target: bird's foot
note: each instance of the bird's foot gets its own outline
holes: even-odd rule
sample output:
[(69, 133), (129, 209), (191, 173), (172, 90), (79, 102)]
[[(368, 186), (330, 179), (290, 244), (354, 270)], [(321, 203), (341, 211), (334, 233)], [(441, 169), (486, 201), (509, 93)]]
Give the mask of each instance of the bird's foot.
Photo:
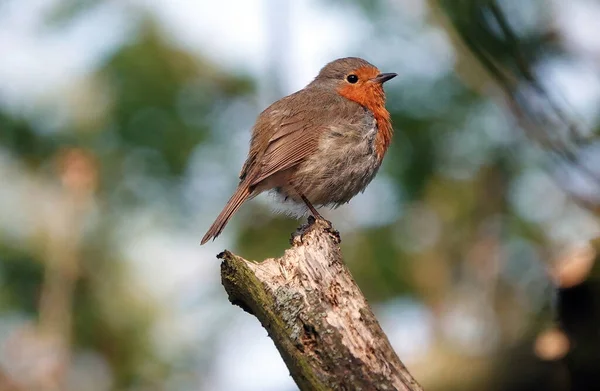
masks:
[(307, 220), (309, 225), (311, 225), (317, 222), (319, 222), (329, 226), (330, 228), (332, 225), (332, 223), (321, 215), (317, 213), (315, 217), (315, 215), (309, 215)]

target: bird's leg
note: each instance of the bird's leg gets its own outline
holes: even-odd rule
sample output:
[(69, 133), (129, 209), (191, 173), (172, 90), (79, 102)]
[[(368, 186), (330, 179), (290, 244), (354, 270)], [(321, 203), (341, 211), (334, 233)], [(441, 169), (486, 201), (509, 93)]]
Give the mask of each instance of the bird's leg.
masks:
[(325, 220), (316, 209), (304, 195), (297, 189), (295, 189), (298, 194), (306, 205), (315, 219), (324, 220)]
[(316, 219), (324, 220), (324, 219), (316, 209), (304, 195), (300, 194), (301, 197), (304, 202), (309, 209), (311, 213), (315, 218)]

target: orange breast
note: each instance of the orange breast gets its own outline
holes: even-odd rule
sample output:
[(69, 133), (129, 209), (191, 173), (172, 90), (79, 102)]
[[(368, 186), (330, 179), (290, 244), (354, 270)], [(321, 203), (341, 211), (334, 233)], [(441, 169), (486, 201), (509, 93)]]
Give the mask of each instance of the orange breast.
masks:
[(381, 112), (378, 113), (374, 111), (374, 115), (377, 121), (378, 131), (375, 142), (375, 149), (379, 159), (382, 160), (385, 154), (391, 143), (393, 132), (393, 128), (391, 124), (389, 112), (384, 108), (382, 108)]
[(379, 159), (383, 158), (391, 142), (393, 131), (391, 123), (390, 114), (385, 107), (385, 94), (381, 84), (369, 81), (378, 75), (379, 71), (375, 68), (360, 68), (356, 73), (360, 81), (355, 84), (346, 84), (337, 92), (341, 95), (348, 99), (358, 103), (372, 112), (377, 122), (378, 131), (375, 142), (375, 149)]

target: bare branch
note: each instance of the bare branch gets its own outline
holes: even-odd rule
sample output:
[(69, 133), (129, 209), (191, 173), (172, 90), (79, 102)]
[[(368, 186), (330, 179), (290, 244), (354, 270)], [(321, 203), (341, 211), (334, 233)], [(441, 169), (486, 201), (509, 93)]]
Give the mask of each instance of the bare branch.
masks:
[(280, 259), (268, 259), (259, 263), (251, 262), (226, 251), (218, 256), (223, 259), (221, 267), (222, 281), (231, 302), (257, 317), (268, 332), (301, 390), (389, 390), (418, 391), (422, 389), (411, 376), (394, 351), (360, 290), (343, 262), (339, 246), (340, 238), (327, 222), (311, 219), (308, 224), (302, 227), (292, 236), (291, 246)]

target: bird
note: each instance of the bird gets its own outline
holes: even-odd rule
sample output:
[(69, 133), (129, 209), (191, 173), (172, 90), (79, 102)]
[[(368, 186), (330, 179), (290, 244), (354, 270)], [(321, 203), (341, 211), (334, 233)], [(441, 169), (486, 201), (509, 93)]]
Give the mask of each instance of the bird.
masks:
[(346, 57), (327, 63), (306, 87), (273, 103), (259, 115), (253, 128), (248, 155), (239, 175), (239, 183), (236, 190), (200, 242), (204, 244), (220, 234), (232, 216), (244, 202), (265, 191), (270, 191), (283, 201), (301, 205), (317, 219), (324, 219), (314, 206), (337, 207), (350, 201), (354, 196), (363, 191), (375, 176), (391, 143), (393, 131), (390, 115), (385, 106), (386, 99), (383, 84), (395, 77), (397, 73), (381, 73), (378, 68), (362, 58)]

